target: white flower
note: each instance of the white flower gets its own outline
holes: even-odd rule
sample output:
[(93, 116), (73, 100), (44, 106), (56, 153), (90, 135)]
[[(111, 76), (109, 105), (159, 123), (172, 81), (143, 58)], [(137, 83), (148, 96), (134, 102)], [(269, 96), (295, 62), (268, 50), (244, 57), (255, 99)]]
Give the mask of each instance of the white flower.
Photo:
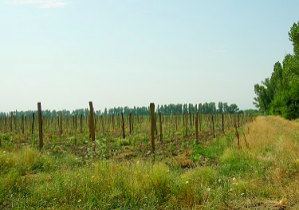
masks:
[(188, 181), (184, 182), (187, 184), (190, 182)]

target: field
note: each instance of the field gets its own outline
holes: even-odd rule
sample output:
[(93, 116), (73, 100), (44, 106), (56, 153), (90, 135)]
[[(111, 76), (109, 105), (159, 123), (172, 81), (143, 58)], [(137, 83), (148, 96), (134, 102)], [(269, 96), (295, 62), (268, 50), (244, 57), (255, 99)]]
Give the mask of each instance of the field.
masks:
[[(252, 116), (227, 115), (217, 116), (203, 115), (199, 118), (187, 115), (177, 116), (161, 116), (163, 128), (159, 126), (159, 114), (155, 118), (157, 122), (154, 127), (155, 147), (153, 152), (151, 141), (150, 118), (146, 116), (133, 117), (125, 116), (126, 121), (118, 120), (107, 117), (100, 117), (95, 120), (96, 140), (91, 143), (87, 118), (78, 119), (44, 119), (43, 148), (39, 150), (38, 128), (32, 129), (32, 119), (18, 119), (15, 125), (13, 119), (8, 119), (2, 126), (0, 157), (0, 208), (7, 209), (13, 208), (28, 209), (44, 208), (65, 209), (69, 208), (126, 209), (173, 209), (182, 208), (207, 209), (262, 208), (281, 209), (289, 207), (299, 208), (298, 180), (299, 176), (299, 121), (286, 121), (280, 117), (266, 116), (252, 117)], [(196, 133), (196, 119), (199, 120), (198, 137)], [(126, 122), (124, 139), (123, 135), (122, 122)]]
[(0, 210), (21, 209), (126, 209), (130, 210), (191, 209), (239, 209), (272, 209), (276, 210), (299, 209), (299, 24), (298, 17), (299, 1), (239, 1), (235, 0), (221, 1), (144, 1), (129, 0), (97, 1), (57, 0), (0, 0), (0, 88), (1, 92), (0, 113)]

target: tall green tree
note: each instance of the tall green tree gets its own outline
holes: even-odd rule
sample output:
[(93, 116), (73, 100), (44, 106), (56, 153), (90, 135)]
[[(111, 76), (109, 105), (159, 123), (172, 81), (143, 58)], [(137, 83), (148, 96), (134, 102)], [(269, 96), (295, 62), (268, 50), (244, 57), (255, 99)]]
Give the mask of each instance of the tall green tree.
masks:
[(293, 55), (290, 54), (286, 55), (282, 63), (276, 62), (274, 66), (273, 72), (270, 78), (266, 78), (261, 84), (255, 84), (254, 89), (256, 96), (254, 99), (254, 103), (260, 110), (270, 114), (276, 114), (281, 115), (288, 119), (294, 119), (299, 117), (299, 22), (294, 23), (289, 32), (289, 38), (293, 45)]

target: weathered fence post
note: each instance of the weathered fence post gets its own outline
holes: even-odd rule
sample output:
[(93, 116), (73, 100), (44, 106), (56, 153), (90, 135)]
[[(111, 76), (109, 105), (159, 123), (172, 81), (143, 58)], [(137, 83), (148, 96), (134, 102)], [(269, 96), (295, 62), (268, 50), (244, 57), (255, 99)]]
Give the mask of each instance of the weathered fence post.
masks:
[(129, 117), (129, 133), (132, 134), (132, 112), (130, 112)]
[(177, 110), (176, 108), (175, 117), (175, 129), (177, 132), (178, 126), (178, 115)]
[(112, 126), (113, 132), (115, 129), (115, 123), (114, 114), (112, 114)]
[(159, 118), (160, 132), (160, 139), (161, 143), (163, 140), (163, 136), (162, 123), (162, 115), (160, 111), (159, 113)]
[(198, 119), (199, 121), (198, 117), (199, 113), (198, 115), (198, 111), (196, 112), (195, 121), (195, 126), (196, 138), (197, 144), (199, 141), (199, 136), (198, 129), (199, 131), (198, 126)]
[(151, 119), (150, 117), (151, 121), (151, 136), (152, 152), (154, 155), (155, 151), (155, 105), (154, 103), (150, 103), (150, 111)]
[(15, 130), (15, 134), (19, 133), (18, 132), (18, 129), (17, 116), (18, 113), (16, 109), (16, 113), (14, 117), (14, 122)]
[(90, 100), (89, 104), (90, 112), (89, 116), (89, 120), (90, 134), (93, 145), (93, 151), (95, 151), (95, 126), (94, 122), (95, 124), (94, 117), (94, 110), (92, 102)]
[(249, 148), (249, 145), (246, 138), (245, 132), (243, 132), (243, 134), (245, 142), (247, 148)]
[(62, 113), (60, 113), (59, 118), (59, 131), (60, 137), (63, 133), (62, 120)]
[(83, 133), (83, 116), (81, 113), (80, 118), (80, 133)]
[(238, 142), (238, 149), (241, 149), (240, 140), (239, 132), (238, 131), (237, 123), (235, 120), (235, 134), (237, 138)]
[(40, 150), (42, 149), (43, 145), (43, 124), (42, 113), (41, 104), (39, 101), (37, 105), (38, 111), (38, 115), (39, 131), (39, 146)]
[(213, 137), (216, 138), (215, 125), (214, 115), (212, 113), (212, 123), (213, 133)]
[(135, 114), (131, 113), (132, 114), (131, 119), (131, 129), (133, 133), (134, 131), (134, 115)]
[(31, 133), (33, 137), (34, 131), (35, 119), (35, 115), (36, 114), (32, 113), (32, 121), (31, 130), (32, 128)]
[(201, 111), (199, 114), (199, 130), (202, 131), (202, 120), (203, 116)]
[(221, 124), (222, 128), (222, 132), (225, 133), (224, 130), (224, 114), (222, 112), (222, 120)]
[(122, 135), (125, 140), (125, 125), (123, 112), (121, 112), (121, 118), (122, 122), (121, 123), (122, 131)]
[(188, 134), (188, 114), (189, 113), (185, 112), (185, 136), (189, 135)]
[(11, 112), (10, 117), (10, 131), (12, 134), (13, 130), (13, 112)]
[(21, 118), (21, 126), (22, 134), (24, 134), (25, 130), (24, 126), (25, 128), (24, 121), (24, 115), (22, 115)]
[(100, 117), (100, 120), (99, 120), (101, 124), (103, 133), (104, 135), (106, 133), (105, 128), (104, 116), (102, 114)]

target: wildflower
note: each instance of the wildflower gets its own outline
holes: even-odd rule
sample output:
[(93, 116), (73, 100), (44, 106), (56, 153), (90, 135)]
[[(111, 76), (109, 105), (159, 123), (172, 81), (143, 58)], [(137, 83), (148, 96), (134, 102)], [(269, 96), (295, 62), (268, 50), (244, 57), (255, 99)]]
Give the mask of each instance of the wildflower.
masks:
[(207, 191), (210, 191), (212, 189), (208, 188), (207, 187)]
[(190, 181), (186, 181), (186, 184), (190, 183), (188, 182)]
[(79, 204), (81, 201), (81, 199), (79, 199), (78, 202)]

